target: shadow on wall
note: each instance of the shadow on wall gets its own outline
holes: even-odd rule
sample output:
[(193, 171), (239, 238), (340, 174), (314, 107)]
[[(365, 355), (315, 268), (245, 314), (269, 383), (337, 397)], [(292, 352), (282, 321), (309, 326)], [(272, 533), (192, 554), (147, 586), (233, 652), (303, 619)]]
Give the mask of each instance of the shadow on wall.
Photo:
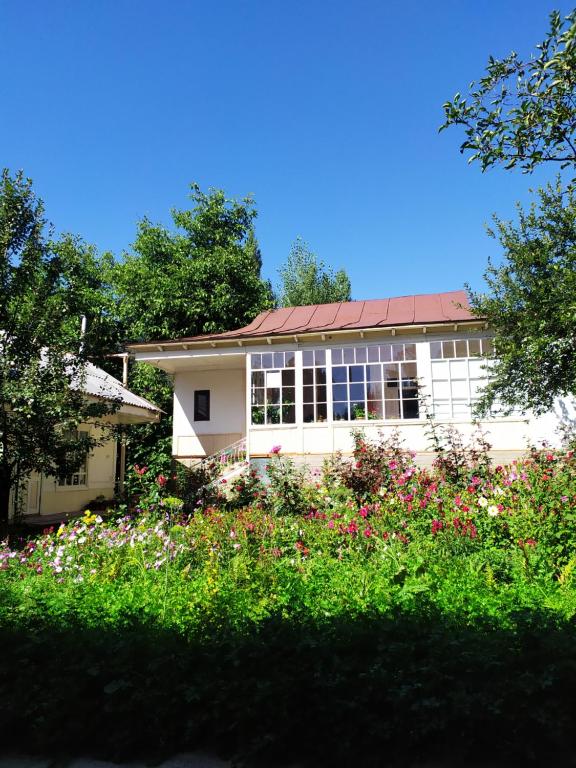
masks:
[(127, 616), (114, 628), (91, 628), (72, 621), (56, 626), (37, 623), (23, 632), (4, 625), (0, 635), (0, 726), (3, 750), (24, 748), (53, 756), (80, 753), (115, 759), (158, 758), (174, 752), (206, 748), (245, 759), (244, 765), (271, 765), (276, 759), (297, 760), (304, 766), (359, 766), (408, 765), (414, 760), (443, 758), (462, 766), (482, 760), (528, 765), (573, 765), (576, 742), (576, 627), (569, 621), (561, 627), (543, 611), (519, 613), (509, 631), (485, 623), (472, 627), (423, 607), (421, 614), (399, 613), (393, 616), (313, 622), (305, 619), (289, 622), (275, 617), (237, 631), (207, 617), (202, 638), (189, 638), (175, 631), (165, 631)]

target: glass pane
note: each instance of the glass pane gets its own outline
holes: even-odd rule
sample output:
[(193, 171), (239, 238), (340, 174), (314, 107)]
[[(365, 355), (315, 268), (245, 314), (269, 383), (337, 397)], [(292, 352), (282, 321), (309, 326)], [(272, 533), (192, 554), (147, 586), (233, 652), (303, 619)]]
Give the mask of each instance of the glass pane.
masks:
[(304, 404), (303, 409), (303, 417), (304, 423), (310, 423), (314, 421), (314, 404)]
[(314, 364), (314, 352), (311, 350), (304, 350), (302, 354), (303, 360), (303, 366), (313, 366)]
[(281, 372), (277, 370), (271, 371), (266, 371), (266, 386), (269, 388), (274, 387), (279, 388), (281, 385)]
[(401, 375), (402, 379), (415, 378), (417, 377), (417, 367), (416, 363), (402, 363), (401, 366)]
[(293, 352), (286, 352), (285, 355), (285, 367), (295, 367), (295, 353)]
[(295, 371), (290, 369), (286, 369), (282, 371), (282, 386), (295, 386)]
[(430, 353), (431, 359), (442, 359), (442, 342), (430, 342)]
[(348, 420), (348, 403), (337, 403), (335, 402), (333, 406), (333, 419), (336, 421)]
[(446, 400), (434, 400), (434, 416), (437, 418), (447, 418), (451, 416), (451, 411), (449, 402)]
[(365, 399), (365, 385), (362, 383), (354, 383), (350, 385), (350, 401), (360, 401)]
[(284, 366), (284, 353), (282, 352), (275, 352), (274, 355), (274, 367), (279, 368), (283, 368)]
[(333, 386), (333, 401), (348, 401), (347, 386), (345, 385), (337, 384)]
[(314, 382), (314, 368), (304, 368), (303, 371), (303, 385), (312, 385)]
[(354, 348), (347, 348), (343, 349), (343, 362), (349, 364), (353, 363), (355, 362), (354, 355)]
[(454, 358), (454, 341), (443, 341), (442, 344), (443, 358)]
[(378, 382), (371, 382), (373, 383), (368, 383), (366, 387), (367, 397), (370, 400), (377, 400), (382, 399), (382, 384)]
[(366, 362), (366, 348), (364, 347), (360, 347), (356, 348), (356, 362), (358, 363), (362, 363)]
[(417, 398), (418, 394), (418, 388), (412, 380), (407, 381), (402, 381), (402, 390), (403, 398)]
[(322, 403), (317, 405), (316, 412), (316, 420), (319, 422), (325, 422), (327, 419), (327, 407), (326, 403)]
[(366, 380), (373, 382), (380, 382), (382, 378), (382, 370), (381, 365), (368, 365), (366, 368)]
[(464, 338), (464, 340), (455, 340), (455, 354), (457, 358), (464, 358), (468, 356), (467, 342)]
[(384, 381), (393, 380), (397, 380), (399, 377), (399, 367), (397, 364), (393, 364), (389, 363), (383, 365), (383, 369)]
[(276, 388), (267, 388), (266, 393), (267, 401), (268, 405), (273, 404), (275, 405), (280, 403), (280, 387)]
[(414, 343), (410, 343), (404, 345), (405, 360), (416, 360), (416, 346)]
[(316, 387), (316, 401), (319, 402), (326, 402), (327, 398), (326, 395), (327, 393), (326, 386), (322, 385)]
[(350, 420), (363, 420), (366, 418), (365, 411), (365, 405), (363, 401), (359, 402), (351, 402), (350, 411)]
[(282, 408), (282, 419), (283, 423), (295, 423), (295, 405), (284, 405)]
[(334, 367), (332, 370), (332, 382), (337, 383), (342, 383), (347, 381), (347, 367), (344, 366), (340, 367)]
[(252, 425), (264, 424), (264, 414), (265, 412), (263, 407), (252, 408)]
[(276, 424), (280, 423), (280, 406), (267, 406), (267, 423), (272, 424)]
[(448, 381), (434, 381), (433, 386), (434, 400), (448, 399), (450, 395), (450, 387)]
[(251, 365), (252, 369), (257, 369), (261, 368), (261, 355), (259, 354), (252, 354), (251, 357)]
[(314, 403), (314, 386), (304, 386), (303, 389), (303, 403)]
[(452, 398), (457, 399), (467, 399), (469, 396), (469, 386), (467, 380), (451, 380), (451, 388)]
[(367, 404), (368, 408), (368, 419), (383, 419), (383, 403), (379, 400), (373, 401), (369, 400)]
[(418, 400), (403, 400), (403, 419), (413, 419), (418, 418), (419, 414), (419, 405)]
[(404, 344), (392, 344), (392, 361), (402, 361), (404, 358)]
[(480, 339), (469, 339), (468, 342), (469, 352), (469, 356), (481, 356), (481, 350)]
[(384, 402), (385, 410), (385, 419), (400, 419), (400, 404), (399, 400), (388, 400)]
[(482, 341), (482, 353), (484, 357), (488, 357), (492, 356), (494, 352), (494, 348), (492, 339), (483, 338)]
[(400, 390), (399, 389), (399, 382), (385, 382), (384, 395), (386, 399), (398, 399)]
[(384, 362), (388, 362), (392, 360), (391, 351), (391, 344), (380, 345), (380, 361)]
[(314, 356), (315, 360), (315, 365), (320, 366), (324, 366), (326, 363), (326, 357), (325, 350), (315, 350)]
[(326, 368), (316, 368), (315, 371), (316, 380), (316, 384), (326, 384), (327, 379), (326, 374)]
[(470, 416), (470, 408), (467, 401), (459, 400), (454, 400), (452, 404), (453, 414), (454, 417), (465, 416)]
[(449, 361), (450, 374), (451, 379), (463, 379), (468, 377), (468, 364), (467, 360), (458, 359)]
[(252, 387), (264, 387), (264, 371), (252, 372)]
[(371, 346), (373, 347), (368, 347), (368, 361), (371, 362), (378, 362), (379, 360), (379, 348), (377, 347)]
[(256, 388), (252, 390), (252, 405), (264, 405), (264, 388)]
[(273, 355), (270, 353), (264, 353), (266, 354), (262, 354), (262, 367), (266, 369), (269, 369), (273, 367)]
[(295, 387), (286, 387), (282, 389), (282, 404), (295, 404)]
[(365, 377), (364, 374), (365, 370), (364, 366), (359, 365), (355, 366), (349, 366), (349, 380), (352, 382), (363, 382)]
[(332, 363), (335, 364), (341, 364), (342, 362), (342, 349), (333, 349), (332, 352)]

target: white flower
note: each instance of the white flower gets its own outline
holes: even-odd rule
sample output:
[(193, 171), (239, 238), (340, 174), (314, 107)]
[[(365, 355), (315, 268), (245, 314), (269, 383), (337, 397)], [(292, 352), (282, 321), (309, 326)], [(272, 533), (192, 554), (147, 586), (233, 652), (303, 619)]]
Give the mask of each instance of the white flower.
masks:
[(478, 501), (478, 505), (483, 508), (484, 508), (488, 506), (488, 502), (486, 498), (483, 497), (479, 497)]
[(501, 487), (497, 486), (494, 490), (494, 495), (499, 496), (500, 496), (504, 495), (504, 491)]
[(499, 510), (497, 506), (495, 505), (490, 505), (487, 510), (489, 516), (494, 517), (499, 515)]

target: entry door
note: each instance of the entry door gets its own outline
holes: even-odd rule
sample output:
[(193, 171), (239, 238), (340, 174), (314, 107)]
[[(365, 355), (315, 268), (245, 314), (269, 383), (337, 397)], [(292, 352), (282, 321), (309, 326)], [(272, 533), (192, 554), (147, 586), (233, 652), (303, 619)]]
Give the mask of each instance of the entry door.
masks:
[(25, 514), (30, 515), (36, 515), (40, 514), (40, 509), (41, 487), (42, 476), (38, 474), (33, 474), (28, 481), (25, 505)]

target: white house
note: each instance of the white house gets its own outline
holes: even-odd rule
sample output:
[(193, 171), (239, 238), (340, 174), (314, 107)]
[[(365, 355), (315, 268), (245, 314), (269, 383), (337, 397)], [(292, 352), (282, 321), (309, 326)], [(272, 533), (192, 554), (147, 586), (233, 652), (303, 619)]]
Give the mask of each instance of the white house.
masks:
[[(490, 329), (484, 321), (471, 314), (464, 290), (445, 293), (280, 309), (263, 312), (249, 326), (229, 332), (164, 341), (135, 344), (129, 347), (135, 358), (167, 371), (174, 379), (173, 455), (184, 463), (240, 445), (251, 460), (266, 457), (273, 445), (280, 445), (283, 453), (316, 465), (334, 451), (351, 451), (351, 427), (361, 427), (368, 436), (397, 429), (422, 462), (432, 458), (425, 427), (427, 423), (419, 395), (426, 394), (437, 422), (455, 424), (465, 435), (473, 431), (471, 408), (483, 384), (492, 345)], [(482, 421), (497, 461), (507, 461), (541, 438), (553, 439), (556, 422), (553, 414), (540, 419), (519, 415)]]
[[(112, 439), (108, 439), (101, 445), (96, 447), (87, 455), (84, 463), (78, 471), (65, 478), (60, 479), (33, 473), (20, 491), (12, 494), (11, 507), (13, 515), (35, 516), (40, 515), (48, 516), (79, 512), (97, 497), (112, 499), (115, 493), (117, 460), (117, 443)], [(88, 362), (81, 387), (89, 398), (101, 398), (121, 403), (113, 414), (101, 419), (109, 423), (124, 424), (155, 422), (159, 420), (161, 411), (157, 406), (131, 392), (119, 381), (95, 365)], [(87, 422), (79, 427), (79, 431), (91, 432), (97, 438), (102, 435), (102, 428)]]

